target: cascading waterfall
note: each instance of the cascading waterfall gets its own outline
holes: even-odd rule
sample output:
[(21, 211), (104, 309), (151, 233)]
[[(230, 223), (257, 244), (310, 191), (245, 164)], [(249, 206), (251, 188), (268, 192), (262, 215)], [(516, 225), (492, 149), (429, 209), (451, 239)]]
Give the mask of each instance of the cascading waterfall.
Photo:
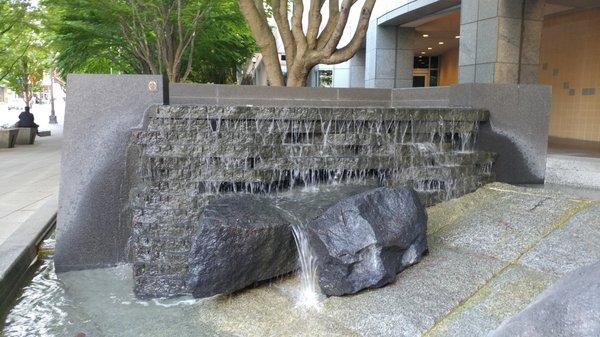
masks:
[(320, 290), (318, 282), (317, 265), (317, 261), (315, 256), (312, 252), (312, 248), (310, 247), (305, 226), (296, 224), (292, 226), (293, 234), (298, 251), (300, 270), (300, 285), (297, 296), (297, 307), (308, 309), (315, 308), (320, 308), (323, 296)]
[[(186, 259), (176, 257), (187, 256), (193, 231), (193, 224), (201, 213), (207, 199), (215, 194), (240, 193), (280, 194), (301, 190), (316, 198), (327, 188), (353, 185), (410, 186), (416, 189), (424, 204), (429, 205), (470, 192), (493, 178), (492, 171), (494, 156), (490, 153), (474, 151), (478, 124), (488, 119), (487, 112), (475, 109), (459, 108), (324, 108), (310, 107), (284, 108), (272, 107), (162, 106), (149, 116), (147, 129), (134, 140), (139, 148), (140, 179), (135, 202), (132, 244), (136, 248), (134, 260), (139, 266), (134, 277), (143, 277), (160, 283), (165, 279), (175, 279), (186, 273)], [(298, 301), (299, 306), (318, 306), (319, 294), (315, 265), (303, 225), (310, 219), (302, 217), (294, 229), (301, 264), (301, 289)], [(178, 295), (182, 288), (166, 290)], [(175, 217), (180, 223), (171, 223)]]

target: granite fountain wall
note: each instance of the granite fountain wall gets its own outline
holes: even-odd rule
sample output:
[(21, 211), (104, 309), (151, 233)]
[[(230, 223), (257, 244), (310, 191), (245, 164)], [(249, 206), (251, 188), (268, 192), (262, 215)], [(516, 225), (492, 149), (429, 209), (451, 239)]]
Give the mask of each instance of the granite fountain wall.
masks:
[[(134, 260), (128, 249), (128, 239), (132, 236), (131, 211), (129, 207), (129, 192), (139, 176), (128, 162), (128, 158), (140, 156), (130, 144), (131, 135), (138, 136), (151, 122), (149, 107), (155, 104), (184, 104), (196, 106), (247, 106), (348, 108), (432, 107), (468, 106), (490, 111), (490, 122), (481, 124), (476, 150), (498, 153), (494, 167), (495, 176), (505, 182), (524, 182), (535, 183), (544, 180), (545, 144), (547, 134), (549, 88), (541, 86), (504, 86), (495, 92), (494, 85), (464, 85), (446, 88), (410, 90), (280, 88), (209, 85), (167, 84), (160, 76), (96, 75), (73, 75), (68, 78), (68, 91), (58, 216), (58, 234), (55, 262), (58, 271), (106, 267)], [(496, 151), (493, 145), (499, 138), (508, 145)]]
[(323, 184), (365, 183), (368, 179), (385, 186), (411, 186), (417, 190), (423, 202), (428, 205), (469, 193), (493, 179), (492, 168), (494, 157), (490, 152), (473, 151), (479, 125), (489, 120), (486, 110), (463, 108), (325, 108), (303, 107), (191, 106), (159, 106), (149, 111), (146, 129), (136, 133), (132, 141), (137, 156), (137, 181), (131, 194), (134, 205), (132, 246), (134, 267), (135, 291), (141, 297), (157, 297), (189, 294), (188, 265), (192, 240), (201, 218), (202, 208), (211, 197), (232, 193), (274, 194), (294, 188), (313, 187)]

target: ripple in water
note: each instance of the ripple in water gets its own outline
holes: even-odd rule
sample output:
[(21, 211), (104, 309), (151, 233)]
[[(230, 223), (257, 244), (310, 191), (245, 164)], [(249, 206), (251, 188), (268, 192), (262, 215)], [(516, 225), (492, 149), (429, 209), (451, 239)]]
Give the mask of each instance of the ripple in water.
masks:
[(70, 326), (71, 324), (67, 318), (68, 315), (65, 309), (69, 304), (63, 288), (54, 271), (54, 264), (51, 256), (47, 256), (42, 262), (35, 274), (31, 283), (25, 287), (16, 304), (9, 313), (5, 321), (3, 333), (5, 337), (30, 336), (62, 336), (62, 332), (55, 331), (57, 328)]

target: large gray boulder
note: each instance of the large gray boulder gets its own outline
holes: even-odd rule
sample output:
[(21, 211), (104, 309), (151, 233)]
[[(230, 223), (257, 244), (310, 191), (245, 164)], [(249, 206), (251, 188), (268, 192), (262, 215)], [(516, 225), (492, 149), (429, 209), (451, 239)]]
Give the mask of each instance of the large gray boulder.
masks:
[(188, 284), (194, 297), (200, 298), (235, 292), (258, 282), (270, 279), (294, 271), (297, 267), (297, 252), (290, 223), (282, 212), (272, 204), (269, 199), (250, 195), (236, 195), (217, 199), (209, 203), (204, 210), (189, 257)]
[(397, 274), (409, 266), (418, 262), (427, 250), (426, 232), (427, 215), (414, 190), (405, 188), (377, 188), (340, 201), (314, 220), (308, 230), (310, 245), (317, 258), (319, 281), (322, 290), (326, 295), (333, 296), (355, 293), (363, 289), (381, 287), (394, 281)]
[(537, 297), (535, 301), (520, 313), (507, 320), (496, 330), (490, 333), (487, 337), (600, 337), (600, 262), (591, 265), (581, 268), (569, 274)]

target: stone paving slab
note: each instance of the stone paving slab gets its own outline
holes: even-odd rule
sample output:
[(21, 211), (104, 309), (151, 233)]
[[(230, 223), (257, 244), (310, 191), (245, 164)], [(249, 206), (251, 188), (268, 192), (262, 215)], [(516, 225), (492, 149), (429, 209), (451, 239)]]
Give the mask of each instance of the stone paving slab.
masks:
[[(582, 202), (558, 195), (543, 195), (524, 192), (518, 193), (508, 191), (493, 198), (483, 198), (475, 212), (465, 212), (457, 219), (453, 225), (443, 227), (431, 236), (432, 241), (447, 245), (498, 258), (505, 261), (511, 261), (515, 259), (557, 228), (562, 222), (563, 217), (569, 215), (569, 211), (579, 206)], [(493, 186), (500, 186), (493, 184), (483, 189), (492, 190), (494, 196), (498, 190)]]
[(506, 319), (516, 314), (522, 310), (540, 293), (558, 279), (554, 275), (532, 270), (519, 266), (509, 266), (486, 286), (482, 288), (463, 304), (459, 306), (433, 329), (427, 336), (438, 337), (446, 336), (477, 337), (485, 336), (497, 327)]
[(5, 240), (39, 208), (58, 194), (59, 184), (61, 145), (62, 147), (62, 125), (47, 127), (52, 130), (52, 137), (38, 137), (34, 145), (23, 145), (8, 149), (0, 149), (0, 244)]
[(544, 272), (548, 271), (560, 274), (565, 274), (572, 271), (600, 260), (600, 203), (596, 203), (587, 208), (575, 215), (566, 223), (533, 248), (520, 259), (522, 264)]
[(445, 247), (435, 247), (427, 257), (415, 268), (410, 268), (399, 275), (395, 283), (382, 289), (366, 291), (350, 297), (332, 297), (327, 300), (323, 313), (341, 322), (345, 322), (353, 330), (358, 332), (363, 336), (380, 336), (384, 335), (403, 336), (415, 336), (423, 333), (446, 315), (465, 298), (469, 296), (491, 279), (503, 266), (502, 262), (490, 257), (461, 252)]

